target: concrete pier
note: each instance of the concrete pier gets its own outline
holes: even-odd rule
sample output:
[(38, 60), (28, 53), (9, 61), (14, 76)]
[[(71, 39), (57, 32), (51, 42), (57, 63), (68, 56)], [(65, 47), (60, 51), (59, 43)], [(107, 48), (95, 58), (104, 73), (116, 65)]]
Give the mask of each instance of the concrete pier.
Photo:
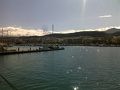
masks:
[(30, 53), (36, 52), (40, 52), (53, 51), (60, 50), (64, 50), (64, 48), (51, 49), (49, 48), (47, 49), (43, 49), (31, 50), (32, 49), (24, 51), (18, 51), (20, 50), (16, 51), (6, 51), (0, 52), (0, 55), (4, 55), (17, 54)]

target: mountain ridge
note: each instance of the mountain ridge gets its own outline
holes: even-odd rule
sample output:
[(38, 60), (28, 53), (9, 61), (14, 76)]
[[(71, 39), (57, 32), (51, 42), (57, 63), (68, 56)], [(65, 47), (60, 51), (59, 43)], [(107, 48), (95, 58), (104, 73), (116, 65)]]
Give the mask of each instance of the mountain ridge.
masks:
[(46, 37), (54, 37), (58, 38), (65, 37), (78, 37), (82, 36), (80, 37), (86, 36), (95, 37), (99, 37), (112, 36), (120, 36), (120, 29), (114, 28), (110, 28), (112, 29), (109, 29), (105, 31), (86, 31), (71, 33), (66, 34), (58, 33), (50, 34), (43, 36)]

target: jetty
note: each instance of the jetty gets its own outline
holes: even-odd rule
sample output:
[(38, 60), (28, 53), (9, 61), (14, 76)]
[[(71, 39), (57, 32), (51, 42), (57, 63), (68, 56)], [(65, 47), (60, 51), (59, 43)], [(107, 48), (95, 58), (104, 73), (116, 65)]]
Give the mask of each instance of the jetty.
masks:
[(0, 55), (4, 55), (17, 54), (21, 54), (28, 53), (41, 52), (53, 51), (60, 50), (64, 50), (64, 47), (60, 47), (56, 46), (58, 47), (54, 46), (56, 47), (51, 46), (49, 47), (45, 47), (33, 50), (31, 48), (27, 50), (18, 50), (21, 48), (17, 48), (17, 50), (7, 50), (3, 48), (5, 47), (0, 46)]

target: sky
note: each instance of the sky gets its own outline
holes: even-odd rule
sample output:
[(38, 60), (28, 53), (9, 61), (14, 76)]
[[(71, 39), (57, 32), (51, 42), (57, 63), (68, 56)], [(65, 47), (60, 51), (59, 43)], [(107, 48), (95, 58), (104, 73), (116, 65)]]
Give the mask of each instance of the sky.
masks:
[(49, 31), (51, 30), (51, 25), (54, 24), (55, 30), (57, 32), (64, 32), (72, 30), (78, 30), (95, 29), (100, 28), (120, 26), (120, 0), (0, 0), (0, 27), (16, 27), (16, 28), (20, 27), (28, 30), (31, 29), (45, 29)]

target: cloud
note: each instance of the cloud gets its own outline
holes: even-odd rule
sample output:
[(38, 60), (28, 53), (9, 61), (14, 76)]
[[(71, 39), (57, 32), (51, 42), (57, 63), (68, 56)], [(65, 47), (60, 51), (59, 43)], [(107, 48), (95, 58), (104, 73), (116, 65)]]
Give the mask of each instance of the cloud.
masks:
[[(8, 35), (9, 36), (41, 36), (49, 33), (47, 32), (43, 32), (43, 30), (41, 29), (26, 29), (19, 27), (13, 27), (9, 26), (11, 27), (5, 27), (3, 28), (3, 32), (4, 36)], [(2, 30), (1, 32), (2, 28), (1, 27), (0, 32), (0, 36), (1, 34)]]
[(99, 16), (99, 18), (111, 18), (113, 16), (111, 15), (102, 15), (104, 16)]
[[(52, 32), (48, 31), (50, 32), (43, 32), (43, 30), (41, 29), (26, 29), (19, 27), (4, 27), (4, 36), (8, 34), (10, 35), (8, 36), (41, 36), (46, 34), (50, 34)], [(105, 31), (111, 28), (115, 28), (120, 29), (120, 26), (111, 26), (107, 27), (94, 29), (70, 29), (62, 31), (55, 32), (54, 30), (54, 33), (64, 33), (62, 34), (71, 33), (79, 32), (88, 31)], [(2, 32), (1, 33), (2, 28), (0, 28), (0, 36)]]

